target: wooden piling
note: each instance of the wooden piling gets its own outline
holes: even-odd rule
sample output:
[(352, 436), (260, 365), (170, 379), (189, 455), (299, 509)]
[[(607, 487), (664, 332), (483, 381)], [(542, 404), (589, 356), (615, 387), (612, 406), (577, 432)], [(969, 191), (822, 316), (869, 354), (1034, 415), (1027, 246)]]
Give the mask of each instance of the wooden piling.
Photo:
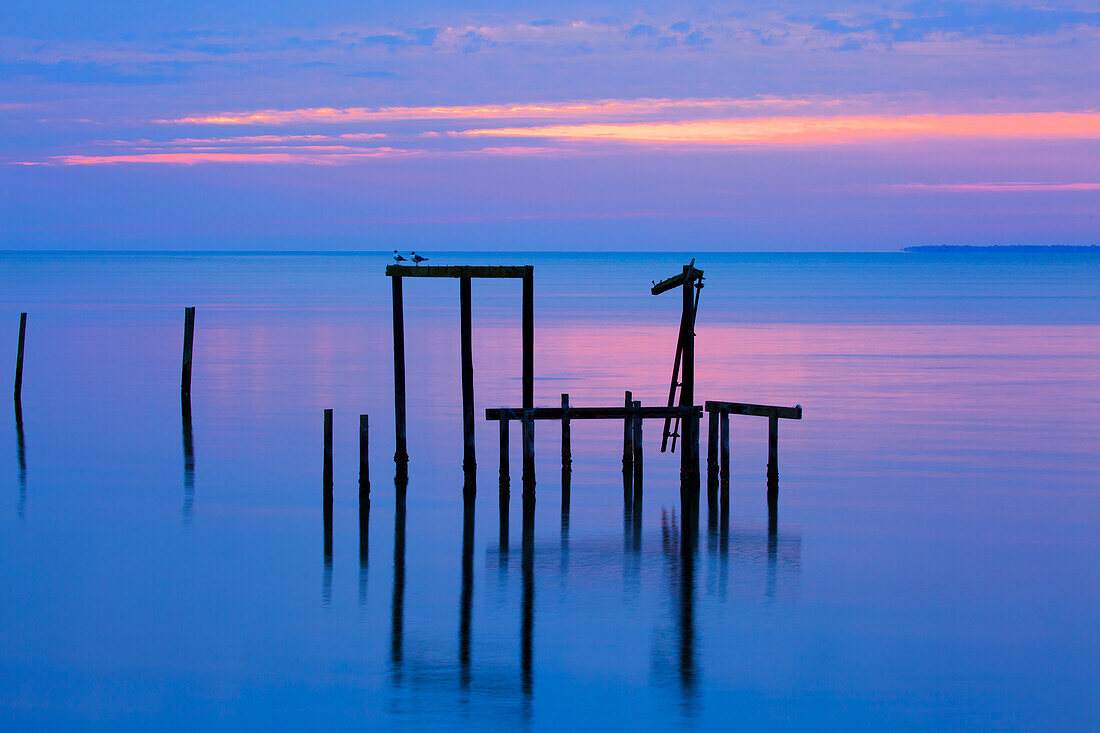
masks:
[(402, 277), (395, 275), (391, 277), (392, 300), (395, 414), (395, 450), (394, 459), (396, 466), (396, 481), (399, 485), (407, 483), (409, 459), (407, 449), (406, 428), (405, 361), (403, 313)]
[[(639, 415), (635, 415), (633, 419), (632, 435), (633, 443), (632, 449), (633, 455), (633, 472), (634, 478), (633, 487), (634, 503), (639, 502), (642, 495), (643, 473), (643, 418)], [(641, 401), (634, 401), (631, 406), (638, 409), (641, 405)]]
[(561, 394), (561, 403), (563, 414), (562, 420), (561, 455), (562, 503), (562, 513), (567, 515), (570, 505), (571, 481), (571, 432), (570, 419), (568, 415), (569, 405), (569, 394)]
[(371, 469), (369, 460), (370, 454), (370, 435), (368, 435), (368, 420), (366, 415), (359, 415), (359, 514), (361, 523), (365, 513), (370, 515), (371, 509)]
[(27, 313), (24, 312), (20, 314), (20, 321), (18, 338), (17, 353), (14, 387), (14, 398), (17, 403), (21, 401), (21, 392), (25, 339)]
[(535, 495), (534, 450), (534, 419), (531, 410), (524, 410), (522, 428), (523, 478), (523, 499), (525, 511), (529, 500), (533, 507)]
[[(522, 279), (522, 389), (523, 409), (528, 410), (533, 408), (534, 341), (533, 266), (525, 266)], [(524, 446), (523, 469), (523, 479), (525, 487), (529, 484), (533, 493), (534, 487), (534, 461), (533, 456), (534, 424), (533, 420), (525, 420), (523, 424)], [(527, 450), (528, 442), (532, 448)]]
[(699, 468), (700, 458), (700, 437), (701, 433), (700, 424), (701, 419), (699, 415), (692, 413), (686, 420), (691, 426), (693, 440), (686, 446), (691, 455), (691, 483), (693, 507), (693, 530), (697, 536), (699, 529), (700, 509), (701, 477)]
[(726, 411), (720, 411), (720, 484), (721, 500), (724, 510), (728, 511), (730, 496), (730, 470), (729, 415)]
[[(687, 407), (694, 405), (694, 268), (691, 264), (683, 266), (683, 290), (681, 329), (680, 339), (683, 346), (681, 365), (680, 406)], [(681, 439), (681, 478), (691, 481), (691, 450), (684, 449), (693, 441), (697, 441), (698, 435), (693, 435), (691, 430), (692, 420), (682, 420), (680, 425)], [(694, 471), (698, 472), (698, 463), (696, 462)]]
[(500, 494), (502, 505), (506, 505), (508, 499), (510, 483), (509, 456), (509, 427), (510, 421), (502, 419), (499, 424), (499, 446), (500, 454), (499, 477)]
[(769, 512), (774, 514), (777, 510), (778, 494), (778, 413), (773, 409), (768, 416), (769, 426), (768, 465), (767, 477), (768, 487), (767, 493)]
[(707, 489), (708, 511), (713, 514), (717, 510), (718, 502), (719, 470), (718, 445), (719, 441), (719, 415), (717, 411), (709, 411), (708, 417)]
[(472, 499), (475, 492), (476, 469), (473, 372), (472, 341), (471, 287), (471, 277), (465, 276), (460, 278), (461, 375), (462, 393), (464, 450), (463, 457), (464, 487), (464, 498), (468, 501)]
[[(623, 458), (622, 461), (624, 474), (633, 474), (633, 430), (634, 420), (633, 416), (628, 415), (624, 420)], [(633, 406), (632, 395), (631, 391), (626, 391), (624, 398), (624, 407), (629, 409)]]
[(185, 327), (182, 360), (181, 395), (189, 396), (191, 392), (192, 360), (194, 328), (195, 311), (195, 307), (185, 307)]
[(332, 440), (332, 421), (333, 413), (332, 409), (324, 409), (323, 493), (324, 548), (325, 558), (331, 558), (332, 552), (332, 525), (333, 491)]

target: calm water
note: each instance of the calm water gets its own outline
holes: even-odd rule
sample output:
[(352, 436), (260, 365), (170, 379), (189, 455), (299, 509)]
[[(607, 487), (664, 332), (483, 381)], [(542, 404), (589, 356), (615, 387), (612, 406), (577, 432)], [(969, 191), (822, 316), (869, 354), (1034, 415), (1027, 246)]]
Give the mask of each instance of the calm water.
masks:
[[(395, 519), (389, 285), (381, 255), (0, 255), (0, 377), (10, 378), (20, 310), (29, 312), (21, 437), (9, 407), (0, 429), (0, 728), (303, 728), (360, 723), (397, 728), (506, 729), (716, 727), (1091, 730), (1100, 711), (1100, 256), (1078, 254), (707, 255), (698, 329), (697, 398), (804, 405), (805, 419), (780, 425), (781, 492), (778, 532), (769, 537), (765, 498), (766, 420), (734, 416), (732, 510), (728, 528), (703, 526), (697, 545), (681, 548), (678, 457), (659, 454), (660, 425), (646, 423), (645, 496), (641, 517), (623, 516), (620, 423), (573, 423), (572, 510), (561, 515), (558, 427), (537, 426), (538, 511), (530, 544), (520, 538), (518, 430), (513, 429), (511, 534), (502, 547), (496, 506), (496, 425), (478, 421), (479, 494), (472, 524), (463, 519), (457, 282), (420, 280), (405, 284), (411, 473), (404, 527)], [(617, 405), (628, 388), (647, 405), (665, 401), (676, 335), (678, 295), (649, 296), (649, 282), (679, 271), (680, 256), (432, 255), (433, 264), (478, 262), (535, 265), (536, 404)], [(478, 281), (473, 285), (477, 409), (520, 403), (519, 283)], [(335, 508), (332, 564), (322, 558), (321, 410), (335, 410)], [(177, 394), (184, 305), (197, 305), (190, 471)], [(357, 502), (358, 414), (371, 415), (372, 498), (366, 562), (361, 562)]]

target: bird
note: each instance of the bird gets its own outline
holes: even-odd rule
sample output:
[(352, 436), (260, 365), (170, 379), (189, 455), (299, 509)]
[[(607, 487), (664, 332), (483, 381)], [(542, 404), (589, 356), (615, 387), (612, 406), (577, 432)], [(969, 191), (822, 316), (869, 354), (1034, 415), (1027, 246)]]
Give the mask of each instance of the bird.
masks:
[(412, 256), (412, 260), (417, 266), (421, 262), (428, 261), (429, 258), (423, 257), (417, 254), (414, 250), (411, 254)]
[(395, 262), (407, 261), (406, 260), (406, 258), (400, 254), (395, 250), (394, 251), (394, 256), (393, 258)]

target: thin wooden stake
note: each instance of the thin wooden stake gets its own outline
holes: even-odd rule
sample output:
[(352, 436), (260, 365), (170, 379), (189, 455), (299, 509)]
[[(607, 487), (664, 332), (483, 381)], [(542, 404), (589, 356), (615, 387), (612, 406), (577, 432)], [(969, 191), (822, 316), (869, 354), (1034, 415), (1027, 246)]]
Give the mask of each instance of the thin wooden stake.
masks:
[(17, 357), (14, 386), (14, 398), (17, 403), (21, 401), (21, 392), (24, 352), (27, 314), (24, 312), (20, 314), (20, 322), (18, 340)]
[(562, 488), (562, 509), (563, 515), (569, 511), (571, 486), (571, 433), (570, 420), (568, 416), (569, 402), (569, 394), (561, 394), (561, 403), (563, 414), (562, 421), (561, 456), (562, 464), (561, 468)]
[(724, 411), (720, 411), (720, 487), (723, 510), (728, 511), (730, 496), (730, 451), (729, 414)]
[(185, 307), (185, 328), (182, 361), (181, 395), (185, 396), (189, 396), (191, 392), (192, 358), (195, 311), (195, 307)]
[[(634, 421), (633, 416), (628, 415), (624, 420), (623, 458), (622, 461), (624, 474), (633, 474), (633, 429)], [(631, 391), (626, 391), (624, 397), (624, 407), (629, 409), (633, 406), (632, 395)]]
[(324, 551), (325, 558), (331, 558), (332, 550), (333, 469), (332, 464), (332, 421), (333, 413), (332, 409), (324, 409), (324, 416), (323, 490)]
[[(634, 484), (633, 488), (634, 500), (636, 504), (640, 501), (642, 495), (643, 473), (643, 418), (639, 415), (635, 415), (633, 419), (633, 466)], [(638, 409), (641, 405), (641, 401), (634, 401), (631, 406)]]
[(769, 453), (767, 479), (768, 477), (768, 492), (767, 492), (769, 512), (774, 514), (777, 510), (778, 491), (778, 416), (774, 409), (769, 415)]
[(371, 509), (371, 469), (369, 460), (370, 454), (370, 426), (366, 415), (359, 415), (359, 514), (361, 523), (365, 513), (370, 515)]
[(708, 448), (707, 459), (708, 477), (707, 486), (708, 510), (711, 514), (717, 511), (718, 504), (719, 468), (718, 448), (719, 440), (719, 416), (718, 411), (709, 411), (708, 416)]

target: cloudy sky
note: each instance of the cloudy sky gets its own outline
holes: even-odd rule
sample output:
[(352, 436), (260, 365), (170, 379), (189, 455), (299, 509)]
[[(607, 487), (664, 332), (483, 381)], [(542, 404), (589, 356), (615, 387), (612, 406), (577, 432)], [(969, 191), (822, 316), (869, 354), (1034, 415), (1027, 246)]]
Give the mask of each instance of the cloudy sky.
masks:
[(262, 249), (568, 249), (889, 250), (921, 243), (1100, 243), (1100, 4), (1077, 2), (788, 2), (784, 4), (559, 2), (268, 2), (196, 0), (167, 6), (136, 0), (4, 2), (0, 38), (0, 231), (3, 248)]

